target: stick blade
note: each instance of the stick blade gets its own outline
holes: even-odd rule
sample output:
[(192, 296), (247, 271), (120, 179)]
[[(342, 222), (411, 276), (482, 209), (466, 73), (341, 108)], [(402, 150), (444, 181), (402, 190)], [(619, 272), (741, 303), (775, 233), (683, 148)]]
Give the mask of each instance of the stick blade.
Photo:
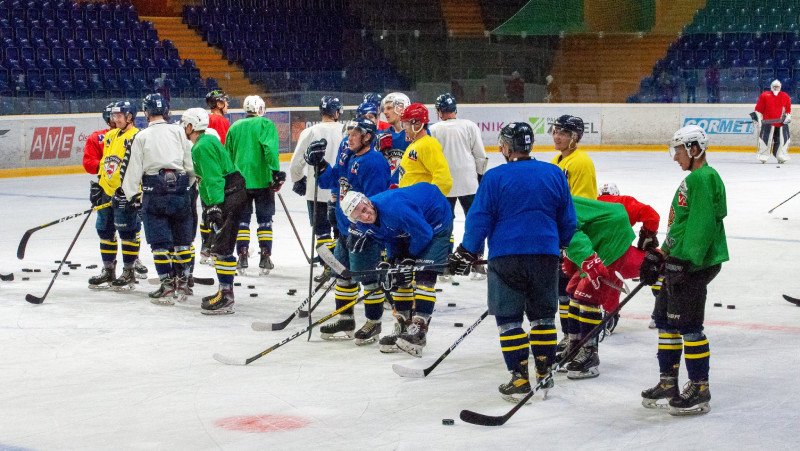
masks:
[(482, 414), (465, 409), (460, 412), (460, 419), (465, 422), (472, 424), (484, 426), (501, 426), (509, 419), (505, 416), (491, 416)]
[(402, 377), (415, 378), (422, 378), (426, 377), (425, 369), (411, 368), (398, 364), (393, 364), (392, 367), (393, 371), (398, 375)]
[(42, 298), (38, 297), (31, 294), (26, 294), (25, 300), (30, 303), (35, 304), (42, 304), (44, 300), (43, 296)]
[(232, 365), (245, 366), (248, 362), (244, 359), (233, 358), (219, 354), (220, 353), (215, 353), (213, 356), (214, 359), (219, 362), (228, 365)]
[(24, 259), (24, 256), (26, 248), (27, 243), (32, 233), (30, 230), (26, 232), (25, 232), (19, 244), (17, 251), (17, 258), (21, 260)]
[(8, 273), (10, 274), (4, 275), (0, 274), (0, 280), (5, 281), (13, 281), (14, 279), (14, 274), (12, 273)]

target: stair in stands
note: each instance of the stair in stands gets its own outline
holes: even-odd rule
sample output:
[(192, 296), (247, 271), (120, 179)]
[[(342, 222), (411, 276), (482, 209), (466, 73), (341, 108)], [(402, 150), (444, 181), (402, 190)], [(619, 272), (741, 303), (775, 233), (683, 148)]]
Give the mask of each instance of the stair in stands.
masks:
[(441, 7), (447, 30), (455, 37), (470, 37), (483, 36), (484, 32), (484, 22), (480, 5), (478, 0), (441, 0)]
[(142, 20), (150, 20), (158, 31), (160, 39), (172, 41), (181, 59), (193, 59), (203, 78), (212, 77), (216, 79), (221, 89), (225, 90), (229, 96), (238, 97), (262, 93), (263, 89), (250, 83), (238, 66), (231, 64), (223, 58), (220, 51), (208, 45), (199, 35), (182, 23), (180, 17), (142, 17)]

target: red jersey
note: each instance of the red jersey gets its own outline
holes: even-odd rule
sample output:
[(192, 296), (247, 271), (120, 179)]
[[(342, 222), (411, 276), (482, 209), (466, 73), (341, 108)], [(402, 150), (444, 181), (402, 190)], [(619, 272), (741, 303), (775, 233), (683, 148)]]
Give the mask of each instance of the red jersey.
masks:
[[(770, 91), (765, 91), (760, 95), (754, 110), (762, 114), (764, 120), (779, 119), (785, 108), (785, 113), (791, 113), (791, 100), (788, 94), (782, 91), (776, 96)], [(773, 123), (773, 127), (781, 127), (783, 123)]]
[(227, 133), (230, 126), (230, 122), (222, 115), (211, 113), (209, 115), (209, 127), (215, 130), (219, 134), (221, 142), (224, 146)]
[(99, 164), (103, 154), (103, 146), (104, 136), (110, 129), (105, 129), (92, 132), (87, 139), (84, 151), (82, 164), (87, 173), (97, 175), (99, 171)]
[(388, 124), (390, 123), (379, 120), (378, 121), (377, 130), (379, 130), (379, 131), (387, 129), (391, 127), (391, 124)]
[(642, 223), (644, 228), (653, 232), (657, 232), (660, 220), (658, 213), (650, 206), (637, 201), (634, 197), (626, 196), (600, 195), (597, 200), (607, 202), (618, 203), (624, 206), (629, 217), (629, 221), (632, 226), (638, 222)]

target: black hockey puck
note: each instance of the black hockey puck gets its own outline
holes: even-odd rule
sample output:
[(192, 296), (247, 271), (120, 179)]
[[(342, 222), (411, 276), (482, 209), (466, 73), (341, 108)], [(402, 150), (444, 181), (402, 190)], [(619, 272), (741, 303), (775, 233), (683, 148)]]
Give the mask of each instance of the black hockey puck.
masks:
[(33, 270), (29, 268), (22, 268), (21, 272), (29, 272), (27, 273), (33, 272)]
[(67, 271), (62, 271), (62, 275), (68, 275), (71, 274)]
[(234, 282), (234, 286), (241, 286), (241, 283), (239, 282)]
[(292, 295), (296, 294), (297, 290), (295, 289), (289, 289), (287, 293), (290, 295)]
[(295, 294), (295, 292), (291, 290), (287, 292), (287, 295), (292, 296), (296, 295)]
[(52, 271), (51, 269), (51, 273), (57, 273), (58, 271), (57, 269), (53, 269)]
[(722, 307), (722, 303), (714, 303), (714, 305), (713, 303), (714, 307)]
[(22, 277), (22, 281), (28, 281), (31, 279), (28, 277)]
[(454, 322), (454, 327), (463, 327), (463, 323), (456, 322), (455, 324)]
[(454, 286), (457, 286), (461, 284), (458, 282), (452, 282), (453, 287)]
[(735, 305), (730, 304), (732, 305), (727, 305), (727, 308), (730, 309), (735, 309)]
[(438, 292), (442, 292), (442, 289), (440, 288), (435, 288), (435, 291)]
[(40, 273), (41, 271), (41, 269), (37, 268), (32, 270), (34, 271), (32, 272), (36, 273)]
[(94, 264), (90, 265), (89, 265), (85, 268), (88, 269), (94, 269), (98, 267), (98, 265)]
[(788, 220), (788, 217), (783, 217), (783, 220)]
[(54, 263), (56, 264), (60, 264), (61, 262), (61, 260), (55, 260)]
[(67, 260), (65, 260), (64, 263), (68, 265), (72, 264), (71, 263), (71, 261)]
[(255, 285), (248, 285), (247, 288), (250, 289), (255, 289)]
[(250, 293), (250, 297), (257, 297), (258, 295), (258, 293)]
[(454, 420), (452, 419), (443, 419), (442, 422), (443, 425), (449, 425), (447, 426), (454, 425)]
[(456, 307), (456, 303), (448, 303), (448, 307)]

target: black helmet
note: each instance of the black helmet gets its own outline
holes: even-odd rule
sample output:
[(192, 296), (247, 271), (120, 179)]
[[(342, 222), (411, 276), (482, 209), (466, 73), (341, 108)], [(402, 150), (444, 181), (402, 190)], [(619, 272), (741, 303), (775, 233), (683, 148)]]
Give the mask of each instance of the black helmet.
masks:
[(326, 95), (321, 98), (319, 106), (319, 110), (322, 115), (333, 117), (337, 111), (341, 116), (343, 109), (343, 105), (339, 98), (334, 96)]
[(102, 113), (102, 117), (105, 123), (107, 124), (111, 121), (112, 115), (112, 110), (115, 105), (115, 102), (110, 102), (104, 109)]
[(534, 141), (534, 133), (532, 128), (528, 123), (522, 122), (513, 122), (504, 126), (501, 130), (498, 139), (501, 146), (503, 142), (508, 143), (510, 152), (515, 153), (528, 153), (532, 150), (532, 146)]
[(450, 93), (444, 93), (437, 97), (434, 104), (435, 110), (444, 113), (451, 113), (457, 111), (457, 106), (455, 97)]
[(229, 97), (223, 90), (216, 89), (207, 93), (205, 99), (207, 104), (210, 109), (216, 109), (217, 105), (217, 102), (222, 102), (227, 101)]
[(169, 103), (163, 95), (159, 93), (153, 93), (147, 95), (143, 100), (142, 105), (142, 109), (149, 117), (158, 116), (167, 116), (169, 113)]
[(584, 133), (584, 123), (581, 118), (569, 115), (562, 115), (554, 122), (552, 127), (555, 129), (556, 128), (572, 133), (576, 133), (576, 142), (580, 141)]

